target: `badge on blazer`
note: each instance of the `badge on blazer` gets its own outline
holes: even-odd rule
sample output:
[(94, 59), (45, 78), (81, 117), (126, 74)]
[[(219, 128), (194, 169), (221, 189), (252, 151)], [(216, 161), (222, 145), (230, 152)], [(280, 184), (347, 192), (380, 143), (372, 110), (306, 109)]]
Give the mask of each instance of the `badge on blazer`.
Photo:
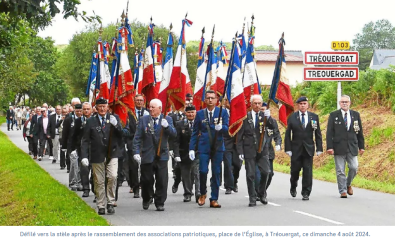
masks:
[(101, 133), (99, 132), (101, 132), (101, 127), (96, 127), (97, 132)]
[(335, 120), (338, 120), (338, 117), (336, 117)]
[(354, 126), (353, 124), (354, 130), (356, 133), (357, 135), (360, 130), (360, 128), (358, 122), (359, 121), (354, 121)]
[(311, 120), (312, 127), (315, 131), (316, 130), (318, 126), (317, 125), (317, 121), (313, 120)]
[(183, 135), (185, 132), (184, 128), (182, 131)]
[(267, 133), (270, 138), (271, 134), (272, 136), (274, 131), (271, 129), (267, 129)]

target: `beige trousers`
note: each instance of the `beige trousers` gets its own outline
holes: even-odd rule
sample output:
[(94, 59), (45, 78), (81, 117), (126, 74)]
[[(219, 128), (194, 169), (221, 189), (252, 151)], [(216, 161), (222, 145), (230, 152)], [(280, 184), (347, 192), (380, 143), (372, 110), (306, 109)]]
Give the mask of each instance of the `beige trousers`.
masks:
[[(118, 158), (112, 158), (106, 166), (105, 162), (101, 163), (92, 163), (93, 176), (95, 193), (97, 199), (96, 203), (98, 208), (106, 208), (106, 203), (112, 205), (115, 203), (115, 196), (117, 179), (118, 163)], [(105, 187), (105, 179), (107, 176), (107, 193)]]

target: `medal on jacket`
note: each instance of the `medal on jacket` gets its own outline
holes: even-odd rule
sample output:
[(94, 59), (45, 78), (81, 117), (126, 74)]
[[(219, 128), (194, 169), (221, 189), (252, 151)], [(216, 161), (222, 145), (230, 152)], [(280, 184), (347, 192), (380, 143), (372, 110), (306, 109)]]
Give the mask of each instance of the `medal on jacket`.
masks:
[(357, 135), (359, 133), (360, 129), (358, 122), (359, 121), (354, 121), (354, 126), (353, 124), (354, 130), (356, 133)]
[(263, 130), (263, 122), (259, 121), (259, 128), (261, 134)]
[(270, 138), (271, 134), (272, 136), (274, 131), (271, 129), (267, 128), (267, 133)]
[(314, 131), (317, 130), (317, 121), (313, 120), (311, 120), (311, 124)]

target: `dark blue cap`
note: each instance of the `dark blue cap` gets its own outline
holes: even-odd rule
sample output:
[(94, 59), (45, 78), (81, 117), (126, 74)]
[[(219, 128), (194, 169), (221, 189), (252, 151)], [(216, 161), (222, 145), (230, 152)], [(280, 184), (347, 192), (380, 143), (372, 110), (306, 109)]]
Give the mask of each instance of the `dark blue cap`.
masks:
[(185, 112), (190, 111), (196, 110), (195, 106), (193, 105), (189, 105), (185, 108)]
[(96, 101), (96, 105), (101, 104), (107, 104), (108, 103), (107, 100), (101, 97), (102, 98), (97, 99)]
[(301, 97), (297, 99), (296, 103), (299, 103), (304, 101), (308, 101), (308, 98), (304, 96), (301, 96)]

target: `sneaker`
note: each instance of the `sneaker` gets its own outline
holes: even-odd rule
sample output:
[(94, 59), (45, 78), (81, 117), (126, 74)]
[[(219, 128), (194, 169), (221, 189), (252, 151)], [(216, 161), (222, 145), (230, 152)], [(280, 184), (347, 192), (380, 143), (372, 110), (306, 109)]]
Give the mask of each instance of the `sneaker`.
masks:
[(49, 160), (53, 160), (54, 158), (55, 157), (51, 156), (50, 155)]

